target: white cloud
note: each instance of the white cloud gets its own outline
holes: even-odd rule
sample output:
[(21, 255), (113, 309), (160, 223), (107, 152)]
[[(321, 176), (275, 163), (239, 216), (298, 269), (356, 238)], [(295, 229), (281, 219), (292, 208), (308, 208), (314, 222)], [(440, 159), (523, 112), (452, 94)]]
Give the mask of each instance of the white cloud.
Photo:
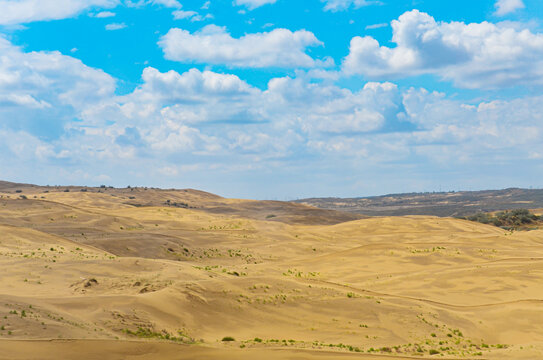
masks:
[(129, 7), (140, 7), (148, 5), (157, 5), (166, 7), (171, 8), (181, 8), (182, 4), (177, 0), (125, 0), (124, 4)]
[(123, 29), (127, 27), (128, 26), (124, 23), (113, 23), (105, 25), (105, 29), (109, 31), (113, 31)]
[(525, 7), (523, 0), (497, 0), (495, 4), (496, 10), (496, 15), (499, 16), (503, 16), (516, 11), (520, 9), (524, 9)]
[(347, 10), (352, 6), (355, 8), (359, 8), (365, 6), (371, 5), (379, 2), (378, 1), (358, 0), (320, 0), (325, 3), (324, 9), (328, 11), (334, 11), (332, 12)]
[(177, 0), (152, 0), (152, 3), (156, 5), (160, 5), (171, 8), (180, 8), (182, 7), (181, 3)]
[(301, 67), (311, 67), (329, 65), (330, 61), (324, 63), (311, 57), (305, 52), (308, 47), (323, 45), (311, 32), (303, 30), (292, 32), (286, 29), (276, 29), (271, 32), (248, 34), (239, 38), (233, 38), (224, 28), (213, 25), (208, 25), (201, 30), (192, 34), (188, 31), (176, 28), (171, 29), (159, 42), (167, 59), (181, 62), (192, 63), (223, 64), (233, 67), (251, 67), (255, 68), (272, 67), (292, 68)]
[(245, 6), (250, 10), (260, 7), (267, 4), (273, 4), (278, 0), (234, 0), (234, 4), (238, 6)]
[(377, 29), (380, 28), (387, 27), (390, 25), (387, 23), (381, 23), (377, 24), (368, 25), (364, 28), (367, 30)]
[(13, 105), (20, 106), (28, 108), (42, 109), (47, 108), (51, 108), (51, 104), (46, 101), (42, 100), (38, 101), (35, 98), (28, 94), (2, 94), (0, 97), (0, 104), (8, 105)]
[(172, 71), (161, 73), (153, 68), (149, 67), (143, 70), (142, 78), (145, 83), (133, 93), (139, 97), (159, 96), (161, 100), (170, 103), (184, 103), (192, 101), (199, 103), (202, 96), (216, 96), (233, 99), (241, 95), (246, 95), (256, 90), (233, 74), (221, 74), (209, 71), (200, 72), (198, 69), (192, 69), (182, 74)]
[(495, 163), (526, 159), (536, 146), (543, 138), (543, 114), (539, 111), (542, 106), (539, 102), (543, 100), (542, 96), (502, 101), (481, 102), (466, 106), (462, 102), (446, 99), (443, 93), (431, 93), (422, 89), (411, 89), (404, 96), (404, 102), (406, 113), (412, 121), (420, 126), (420, 131), (413, 133), (412, 137), (418, 153), (439, 161), (466, 162), (474, 164), (488, 160)]
[(175, 20), (179, 20), (186, 19), (192, 21), (190, 22), (204, 21), (204, 20), (213, 18), (213, 15), (209, 14), (207, 14), (204, 16), (195, 11), (194, 11), (175, 10), (172, 14)]
[(94, 17), (99, 18), (107, 18), (114, 17), (117, 15), (113, 12), (109, 11), (103, 11), (93, 15)]
[(468, 88), (498, 88), (526, 84), (543, 84), (543, 34), (533, 33), (528, 30), (521, 31), (502, 25), (496, 25), (488, 22), (468, 24), (457, 22), (437, 22), (430, 15), (415, 10), (405, 13), (392, 22), (393, 40), (398, 45), (393, 48), (382, 46), (372, 36), (356, 37), (351, 40), (349, 55), (344, 59), (343, 70), (348, 75), (361, 74), (371, 79), (415, 76), (422, 74), (434, 74), (448, 80), (452, 80), (457, 86)]
[(20, 132), (24, 130), (42, 138), (57, 138), (64, 133), (64, 126), (73, 120), (75, 116), (88, 106), (93, 106), (107, 98), (113, 96), (115, 89), (115, 80), (110, 76), (99, 70), (87, 67), (80, 60), (54, 52), (24, 52), (6, 40), (0, 37), (0, 104), (0, 130)]
[[(270, 81), (268, 89), (264, 91), (252, 87), (236, 76), (192, 69), (182, 74), (172, 71), (162, 73), (153, 68), (146, 68), (142, 76), (143, 84), (130, 94), (106, 101), (100, 106), (89, 107), (78, 116), (84, 121), (73, 125), (94, 141), (103, 142), (109, 137), (108, 156), (118, 156), (118, 147), (132, 147), (163, 156), (183, 153), (227, 156), (238, 153), (253, 156), (261, 159), (286, 156), (298, 147), (304, 152), (306, 139), (326, 137), (330, 134), (353, 136), (382, 128), (388, 117), (399, 112), (400, 94), (395, 85), (388, 83), (369, 83), (360, 91), (354, 92), (331, 85), (313, 84), (304, 79), (280, 78)], [(100, 145), (94, 143), (93, 148), (100, 149)], [(89, 144), (89, 139), (79, 142)], [(206, 128), (205, 123), (214, 125)]]
[[(185, 156), (250, 156), (256, 159), (288, 159), (290, 155), (317, 152), (325, 157), (334, 156), (369, 159), (373, 162), (390, 161), (415, 154), (437, 162), (466, 162), (489, 156), (493, 159), (511, 159), (517, 156), (534, 157), (533, 149), (543, 138), (543, 97), (512, 100), (469, 103), (449, 99), (443, 94), (414, 88), (402, 93), (393, 83), (367, 83), (359, 92), (324, 83), (314, 83), (305, 77), (272, 79), (264, 91), (252, 87), (237, 76), (193, 69), (181, 74), (173, 71), (163, 73), (153, 68), (146, 68), (142, 75), (143, 84), (126, 96), (113, 96), (114, 80), (99, 71), (86, 67), (77, 60), (55, 53), (24, 53), (4, 41), (5, 54), (12, 59), (11, 65), (0, 64), (0, 97), (2, 118), (12, 118), (12, 114), (23, 114), (2, 126), (15, 129), (22, 119), (41, 114), (37, 121), (53, 121), (54, 111), (60, 109), (63, 120), (78, 118), (80, 122), (68, 122), (61, 139), (54, 144), (32, 141), (45, 157), (68, 159), (77, 163), (90, 161), (113, 162), (122, 159), (155, 158), (162, 168), (175, 165), (163, 159), (178, 154)], [(29, 154), (36, 150), (16, 147), (13, 141), (9, 151)], [(411, 124), (410, 130), (397, 131), (400, 123)], [(94, 99), (82, 101), (83, 94), (96, 94)]]
[(198, 13), (194, 11), (190, 11), (178, 10), (172, 13), (174, 17), (175, 20), (191, 18), (198, 14)]
[(11, 25), (27, 23), (35, 21), (40, 21), (55, 20), (73, 17), (85, 10), (94, 7), (113, 7), (118, 4), (118, 0), (0, 0), (0, 25)]
[(310, 134), (327, 133), (348, 133), (352, 134), (377, 130), (383, 126), (386, 118), (398, 112), (399, 94), (397, 87), (390, 83), (369, 83), (360, 91), (354, 92), (331, 85), (313, 84), (301, 78), (295, 79), (286, 77), (271, 80), (265, 94), (266, 102), (270, 118), (283, 118), (297, 124), (302, 131)]
[[(369, 82), (356, 92), (333, 84), (328, 80), (317, 82), (306, 73), (299, 72), (298, 77), (273, 78), (264, 90), (253, 87), (235, 75), (192, 69), (183, 73), (173, 71), (163, 72), (148, 66), (142, 73), (141, 85), (127, 95), (115, 96), (115, 80), (104, 72), (86, 66), (77, 59), (54, 52), (26, 52), (0, 38), (0, 170), (5, 178), (24, 177), (50, 183), (95, 181), (101, 175), (119, 182), (149, 184), (162, 179), (164, 174), (185, 180), (191, 178), (198, 187), (210, 186), (200, 180), (221, 178), (245, 185), (250, 181), (245, 175), (270, 173), (287, 180), (310, 174), (324, 182), (330, 192), (340, 176), (344, 185), (354, 178), (381, 184), (385, 177), (376, 179), (373, 174), (388, 166), (396, 178), (401, 165), (428, 172), (442, 168), (455, 173), (480, 169), (483, 164), (492, 164), (499, 171), (522, 162), (540, 161), (543, 138), (543, 95), (509, 100), (460, 101), (440, 93), (417, 89), (402, 90), (390, 82)], [(526, 179), (526, 171), (515, 171), (518, 179)], [(468, 178), (479, 178), (481, 171), (467, 174)], [(336, 179), (327, 183), (326, 176)]]
[(8, 94), (13, 96), (28, 95), (40, 102), (44, 101), (58, 107), (68, 105), (79, 108), (104, 97), (110, 96), (115, 90), (115, 82), (113, 78), (102, 71), (85, 66), (80, 60), (54, 52), (32, 52), (26, 53), (6, 40), (0, 37), (0, 51), (3, 55), (0, 59), (0, 93)]

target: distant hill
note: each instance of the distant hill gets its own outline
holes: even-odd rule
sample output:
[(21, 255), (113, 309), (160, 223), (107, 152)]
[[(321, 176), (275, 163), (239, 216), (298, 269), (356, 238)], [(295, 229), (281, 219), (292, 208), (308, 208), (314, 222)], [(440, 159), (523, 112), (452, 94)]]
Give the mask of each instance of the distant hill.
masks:
[(478, 212), (488, 212), (523, 208), (530, 209), (543, 208), (543, 189), (525, 189), (512, 188), (503, 190), (471, 191), (435, 193), (414, 193), (398, 194), (361, 198), (315, 198), (296, 200), (295, 202), (324, 209), (342, 211), (372, 216), (432, 215), (443, 217), (454, 216), (465, 216), (474, 214)]
[(482, 212), (488, 212), (517, 209), (543, 209), (543, 189), (523, 189), (513, 188), (502, 190), (497, 190), (431, 193), (409, 193), (360, 198), (311, 198), (287, 202), (226, 199), (214, 194), (192, 189), (163, 189), (142, 187), (128, 188), (70, 186), (41, 186), (0, 181), (0, 192), (17, 196), (27, 196), (31, 199), (42, 193), (77, 192), (100, 193), (109, 195), (116, 198), (119, 204), (138, 207), (163, 206), (198, 209), (209, 213), (233, 215), (256, 219), (276, 221), (294, 224), (333, 224), (360, 219), (369, 216), (433, 215), (442, 217), (467, 216)]
[[(124, 206), (135, 207), (158, 207), (183, 208), (203, 211), (212, 214), (238, 216), (254, 219), (281, 222), (291, 224), (336, 224), (365, 218), (359, 214), (322, 209), (301, 204), (283, 201), (270, 201), (227, 199), (207, 192), (191, 189), (164, 189), (145, 187), (138, 187), (116, 188), (103, 185), (99, 187), (71, 186), (43, 186), (0, 181), (0, 192), (15, 198), (24, 198), (34, 201), (42, 200), (45, 194), (53, 194), (66, 193), (66, 195), (75, 193), (84, 194), (99, 194), (104, 196), (92, 199), (96, 202), (100, 199), (96, 206), (101, 207), (107, 203), (112, 207)], [(67, 196), (77, 205), (77, 201), (85, 196)], [(102, 197), (106, 196), (107, 201)]]

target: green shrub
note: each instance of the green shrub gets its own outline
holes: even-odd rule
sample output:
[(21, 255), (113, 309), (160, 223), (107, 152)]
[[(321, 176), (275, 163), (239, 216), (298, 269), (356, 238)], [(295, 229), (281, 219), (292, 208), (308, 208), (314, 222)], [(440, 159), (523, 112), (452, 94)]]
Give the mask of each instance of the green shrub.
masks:
[(510, 210), (498, 212), (494, 215), (486, 213), (479, 213), (469, 216), (465, 219), (486, 224), (491, 224), (495, 226), (510, 229), (515, 229), (523, 226), (532, 224), (543, 219), (543, 217), (538, 216), (525, 209), (516, 209), (514, 210)]
[(232, 337), (228, 336), (224, 337), (222, 339), (223, 342), (232, 342), (236, 340)]

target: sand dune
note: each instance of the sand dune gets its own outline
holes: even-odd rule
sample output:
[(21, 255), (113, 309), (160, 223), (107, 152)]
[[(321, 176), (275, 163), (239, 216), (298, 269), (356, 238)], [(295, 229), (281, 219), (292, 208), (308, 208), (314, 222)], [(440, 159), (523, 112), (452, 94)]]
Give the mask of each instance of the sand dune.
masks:
[[(534, 359), (543, 357), (543, 231), (509, 232), (495, 227), (454, 219), (423, 216), (362, 219), (299, 205), (226, 199), (198, 191), (161, 191), (153, 189), (57, 189), (4, 184), (0, 196), (0, 359), (48, 359), (67, 358), (90, 359), (321, 359), (351, 358)], [(221, 341), (230, 336), (234, 341)]]

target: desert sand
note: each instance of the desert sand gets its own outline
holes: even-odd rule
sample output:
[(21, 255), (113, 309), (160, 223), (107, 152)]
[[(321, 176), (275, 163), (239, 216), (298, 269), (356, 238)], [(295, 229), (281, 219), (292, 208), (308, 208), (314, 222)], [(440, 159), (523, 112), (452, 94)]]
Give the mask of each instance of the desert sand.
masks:
[(227, 199), (195, 190), (101, 189), (18, 187), (14, 185), (0, 189), (0, 359), (357, 359), (408, 359), (417, 358), (466, 359), (543, 359), (543, 231), (515, 232), (462, 220), (424, 216), (366, 218), (297, 204)]

